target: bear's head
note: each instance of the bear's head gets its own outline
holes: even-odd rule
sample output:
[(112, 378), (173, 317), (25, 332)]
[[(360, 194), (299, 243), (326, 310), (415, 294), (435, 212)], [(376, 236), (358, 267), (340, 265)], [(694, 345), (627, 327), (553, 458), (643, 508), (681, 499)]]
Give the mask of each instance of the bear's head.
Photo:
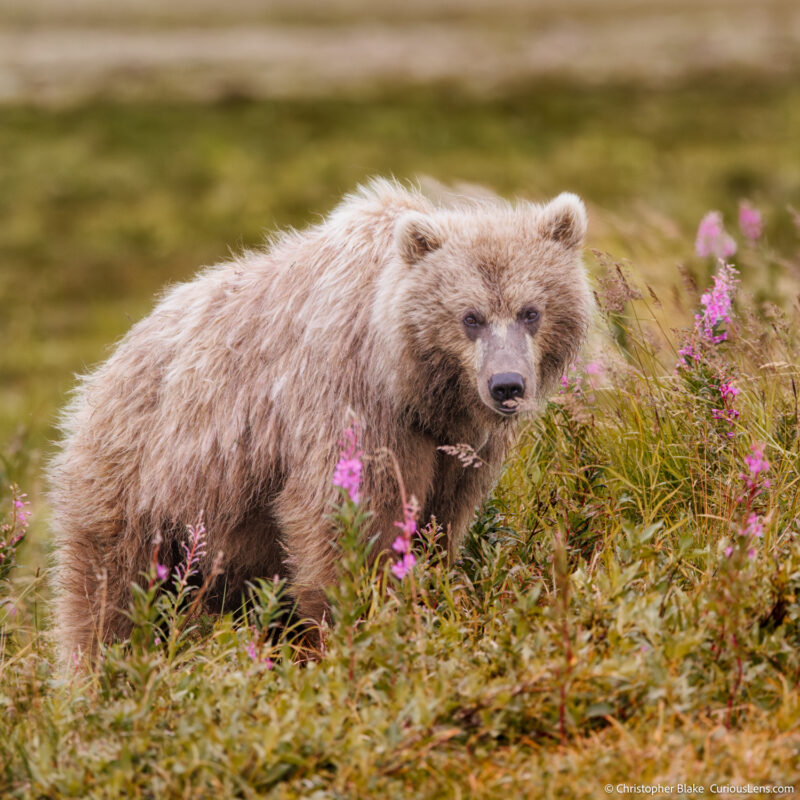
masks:
[[(395, 249), (392, 314), (420, 364), (436, 365), (438, 372), (458, 372), (445, 376), (451, 386), (457, 380), (465, 401), (496, 420), (535, 410), (539, 401), (549, 393), (579, 349), (586, 334), (594, 302), (580, 258), (587, 224), (585, 208), (579, 197), (565, 192), (544, 206), (523, 202), (513, 205), (498, 201), (477, 201), (455, 207), (406, 212), (397, 219), (394, 230)], [(425, 379), (435, 387), (436, 375)]]

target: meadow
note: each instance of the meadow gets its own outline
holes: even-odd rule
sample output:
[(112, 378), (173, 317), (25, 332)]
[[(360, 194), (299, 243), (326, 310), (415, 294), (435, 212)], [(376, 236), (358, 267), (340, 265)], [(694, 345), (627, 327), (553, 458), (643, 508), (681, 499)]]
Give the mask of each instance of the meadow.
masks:
[[(345, 93), (331, 98), (257, 99), (231, 95), (215, 102), (90, 100), (59, 108), (17, 104), (0, 106), (0, 476), (8, 527), (0, 538), (0, 796), (18, 797), (574, 797), (625, 794), (619, 785), (717, 785), (796, 786), (800, 767), (800, 542), (798, 528), (798, 294), (800, 275), (800, 87), (795, 76), (765, 80), (731, 72), (657, 88), (631, 82), (596, 85), (547, 81), (508, 86), (486, 98), (445, 85)], [(387, 560), (369, 569), (356, 542), (366, 512), (344, 496), (337, 511), (344, 568), (332, 595), (336, 618), (319, 661), (298, 659), (291, 632), (280, 628), (280, 583), (257, 586), (247, 620), (190, 615), (192, 590), (173, 577), (142, 576), (132, 644), (110, 646), (92, 672), (57, 672), (49, 637), (48, 516), (42, 472), (74, 374), (101, 360), (115, 340), (151, 308), (154, 292), (237, 249), (259, 245), (275, 227), (310, 223), (360, 180), (388, 173), (485, 184), (504, 195), (542, 199), (568, 189), (586, 198), (591, 220), (586, 262), (598, 290), (598, 319), (590, 347), (538, 419), (527, 426), (497, 488), (478, 513), (461, 560), (448, 567), (421, 537), (413, 571), (397, 580)], [(695, 247), (698, 224), (710, 209), (719, 209), (737, 245), (733, 275)], [(763, 214), (764, 231), (749, 237), (736, 224), (743, 200)], [(9, 484), (28, 494), (14, 507)]]

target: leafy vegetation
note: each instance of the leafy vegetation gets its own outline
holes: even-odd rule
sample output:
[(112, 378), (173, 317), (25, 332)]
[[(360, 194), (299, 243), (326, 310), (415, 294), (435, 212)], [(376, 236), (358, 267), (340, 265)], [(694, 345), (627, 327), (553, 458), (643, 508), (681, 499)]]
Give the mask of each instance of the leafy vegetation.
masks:
[[(432, 90), (393, 97), (173, 106), (95, 104), (59, 112), (12, 107), (0, 111), (4, 162), (0, 178), (3, 340), (18, 345), (0, 353), (4, 484), (16, 481), (32, 496), (3, 495), (9, 513), (0, 541), (0, 795), (15, 797), (365, 797), (596, 797), (619, 784), (792, 784), (800, 770), (800, 539), (798, 535), (798, 356), (796, 290), (800, 233), (786, 203), (797, 201), (800, 158), (790, 134), (797, 117), (797, 84), (754, 86), (721, 81), (655, 93), (627, 87), (520, 89), (486, 102)], [(164, 282), (224, 256), (224, 242), (255, 245), (272, 222), (301, 224), (360, 178), (390, 171), (483, 181), (508, 194), (548, 195), (567, 188), (581, 192), (593, 205), (589, 263), (597, 284), (600, 320), (591, 346), (540, 418), (526, 428), (495, 492), (479, 512), (459, 562), (450, 567), (437, 556), (434, 531), (422, 531), (409, 570), (392, 569), (405, 551), (368, 568), (357, 540), (369, 507), (345, 496), (334, 513), (341, 532), (342, 579), (331, 591), (335, 617), (318, 660), (304, 659), (286, 619), (281, 582), (260, 581), (245, 618), (199, 616), (201, 587), (191, 583), (192, 549), (202, 545), (202, 525), (192, 523), (184, 572), (165, 576), (156, 558), (135, 595), (133, 641), (108, 647), (93, 670), (55, 671), (48, 631), (47, 530), (38, 467), (72, 371), (101, 358), (105, 347), (148, 308), (150, 295)], [(709, 208), (719, 208), (737, 242), (736, 273), (718, 270), (709, 222), (701, 255), (693, 254), (694, 230)], [(765, 213), (764, 234), (734, 233), (739, 198), (746, 196)]]

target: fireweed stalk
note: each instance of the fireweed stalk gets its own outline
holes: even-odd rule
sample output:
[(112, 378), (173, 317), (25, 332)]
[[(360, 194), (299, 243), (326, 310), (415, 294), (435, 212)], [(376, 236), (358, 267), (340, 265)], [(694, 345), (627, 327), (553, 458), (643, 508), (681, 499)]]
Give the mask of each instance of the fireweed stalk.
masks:
[(262, 653), (263, 643), (263, 635), (260, 635), (255, 626), (250, 626), (246, 647), (246, 652), (251, 661), (265, 665), (266, 669), (270, 670), (274, 668), (274, 661), (267, 655)]
[(734, 545), (729, 545), (725, 550), (726, 557), (733, 558), (735, 553), (741, 561), (746, 556), (749, 561), (756, 557), (755, 542), (763, 536), (763, 522), (761, 516), (754, 511), (754, 500), (770, 488), (771, 482), (765, 475), (771, 467), (765, 456), (763, 444), (753, 443), (750, 452), (745, 458), (747, 472), (742, 472), (739, 477), (744, 483), (744, 492), (738, 499), (742, 521), (734, 540)]
[(679, 359), (676, 365), (676, 370), (694, 391), (711, 400), (713, 406), (711, 413), (714, 420), (722, 423), (725, 427), (723, 435), (731, 440), (734, 436), (734, 427), (740, 415), (735, 403), (740, 391), (727, 373), (728, 367), (720, 363), (719, 346), (728, 340), (729, 332), (725, 326), (731, 324), (733, 299), (738, 283), (737, 272), (731, 264), (720, 262), (720, 267), (713, 277), (714, 285), (701, 296), (702, 311), (695, 316), (695, 324), (691, 334), (678, 351)]
[(146, 648), (162, 645), (161, 633), (168, 630), (165, 651), (168, 662), (173, 660), (191, 628), (189, 624), (199, 611), (203, 599), (221, 572), (221, 553), (217, 554), (201, 585), (194, 578), (202, 575), (201, 566), (207, 552), (207, 531), (201, 511), (195, 524), (187, 524), (185, 539), (181, 543), (183, 556), (179, 563), (172, 568), (160, 561), (161, 536), (157, 536), (152, 554), (150, 567), (146, 575), (148, 582), (143, 586), (133, 585), (134, 595), (129, 615), (133, 623), (132, 641)]
[(728, 332), (722, 328), (723, 323), (730, 323), (730, 317), (733, 297), (738, 283), (737, 270), (730, 264), (721, 262), (720, 268), (713, 277), (714, 285), (712, 289), (701, 296), (702, 313), (696, 315), (696, 327), (708, 341), (714, 344), (718, 344), (728, 339)]
[[(385, 455), (392, 463), (397, 481), (403, 512), (403, 521), (394, 523), (402, 531), (394, 540), (392, 548), (399, 558), (391, 567), (392, 574), (402, 582), (407, 576), (410, 588), (413, 614), (421, 662), (421, 669), (423, 676), (427, 675), (424, 656), (424, 641), (419, 613), (417, 591), (412, 569), (416, 563), (416, 559), (411, 549), (413, 537), (417, 530), (417, 518), (419, 511), (419, 505), (415, 497), (407, 495), (405, 485), (397, 458), (391, 450), (382, 449), (375, 455)], [(333, 484), (341, 489), (344, 497), (355, 507), (360, 503), (361, 498), (360, 494), (364, 455), (359, 443), (359, 425), (355, 423), (347, 428), (340, 444), (340, 456), (334, 473)], [(342, 508), (346, 506), (344, 501)]]
[[(341, 488), (353, 504), (359, 504), (361, 500), (361, 486), (363, 470), (363, 452), (360, 447), (360, 431), (358, 423), (354, 422), (346, 429), (339, 443), (340, 453), (333, 477), (333, 485)], [(407, 497), (399, 466), (393, 454), (389, 453), (393, 461), (399, 485), (403, 510), (403, 520), (395, 523), (401, 532), (393, 542), (392, 548), (399, 558), (392, 566), (392, 573), (401, 581), (417, 563), (412, 550), (412, 539), (417, 530), (417, 519), (419, 511), (419, 504), (413, 496)]]
[(395, 526), (401, 529), (401, 533), (394, 541), (392, 548), (401, 558), (392, 566), (392, 572), (400, 581), (404, 578), (417, 562), (411, 550), (412, 537), (417, 532), (417, 517), (420, 510), (416, 499), (412, 496), (408, 501), (404, 501), (403, 508), (404, 518), (402, 522), (395, 522)]
[(720, 377), (716, 387), (719, 392), (722, 408), (716, 408), (712, 409), (712, 415), (714, 419), (727, 423), (728, 427), (726, 435), (729, 439), (734, 437), (733, 425), (740, 415), (739, 411), (735, 406), (735, 400), (741, 391), (726, 378)]
[(746, 471), (739, 474), (739, 478), (743, 483), (743, 491), (736, 499), (738, 510), (738, 523), (734, 526), (733, 542), (725, 547), (720, 572), (718, 611), (720, 619), (720, 627), (717, 643), (711, 648), (717, 659), (727, 650), (732, 655), (735, 667), (728, 696), (726, 726), (731, 727), (733, 720), (734, 703), (743, 683), (745, 654), (740, 639), (745, 624), (742, 603), (742, 599), (746, 594), (746, 582), (751, 573), (751, 564), (757, 556), (756, 542), (763, 537), (764, 525), (762, 517), (755, 509), (755, 500), (770, 488), (770, 480), (766, 477), (771, 465), (766, 459), (763, 444), (753, 443), (745, 459)]
[(335, 469), (333, 480), (333, 485), (344, 489), (351, 501), (356, 504), (361, 503), (360, 488), (362, 478), (363, 466), (362, 458), (363, 453), (359, 446), (360, 431), (358, 423), (354, 422), (344, 431), (343, 438), (339, 441), (340, 451), (340, 456)]

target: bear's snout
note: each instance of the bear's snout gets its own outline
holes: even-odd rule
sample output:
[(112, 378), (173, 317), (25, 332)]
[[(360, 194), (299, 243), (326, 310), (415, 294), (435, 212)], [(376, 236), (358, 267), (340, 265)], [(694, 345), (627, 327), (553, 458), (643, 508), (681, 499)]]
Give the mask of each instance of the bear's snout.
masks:
[(515, 414), (518, 409), (517, 401), (523, 399), (525, 392), (525, 381), (523, 376), (516, 372), (503, 372), (491, 376), (488, 381), (489, 394), (497, 404), (497, 408), (504, 414)]

